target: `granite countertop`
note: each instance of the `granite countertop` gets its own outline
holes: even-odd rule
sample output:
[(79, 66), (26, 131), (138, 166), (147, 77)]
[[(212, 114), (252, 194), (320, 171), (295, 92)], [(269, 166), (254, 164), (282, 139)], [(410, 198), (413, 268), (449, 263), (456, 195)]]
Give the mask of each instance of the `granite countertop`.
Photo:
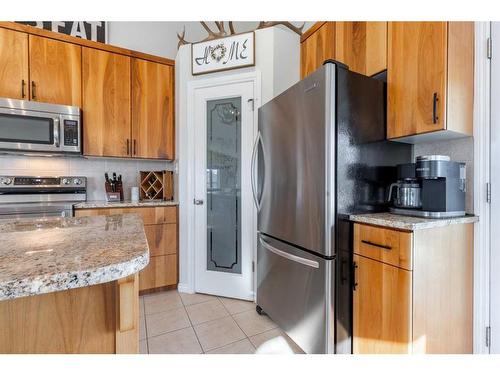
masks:
[(75, 218), (64, 218), (6, 219), (0, 220), (0, 301), (110, 282), (138, 272), (149, 263), (149, 250), (142, 220), (138, 214), (127, 214), (125, 215), (94, 216)]
[(354, 214), (349, 216), (350, 220), (355, 222), (393, 228), (413, 231), (416, 230), (440, 227), (456, 224), (473, 223), (479, 221), (479, 217), (472, 215), (468, 215), (454, 218), (438, 219), (433, 219), (414, 217), (395, 214), (385, 212), (387, 213)]
[(147, 200), (137, 202), (133, 202), (129, 200), (118, 202), (108, 202), (103, 200), (101, 201), (89, 201), (78, 203), (73, 206), (76, 209), (81, 209), (104, 208), (116, 208), (139, 207), (143, 207), (166, 206), (174, 206), (179, 205), (177, 201), (151, 200)]

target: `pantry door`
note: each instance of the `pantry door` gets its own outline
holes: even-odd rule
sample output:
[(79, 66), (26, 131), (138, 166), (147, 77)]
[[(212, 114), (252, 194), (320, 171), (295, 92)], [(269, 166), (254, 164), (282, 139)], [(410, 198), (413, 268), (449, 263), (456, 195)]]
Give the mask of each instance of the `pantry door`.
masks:
[(254, 81), (246, 81), (215, 86), (198, 88), (194, 91), (195, 145), (195, 182), (193, 203), (195, 207), (195, 286), (196, 292), (249, 300), (253, 300), (253, 271), (255, 231), (255, 210), (252, 199), (251, 180), (251, 165), (253, 141), (256, 134), (256, 111), (254, 111)]

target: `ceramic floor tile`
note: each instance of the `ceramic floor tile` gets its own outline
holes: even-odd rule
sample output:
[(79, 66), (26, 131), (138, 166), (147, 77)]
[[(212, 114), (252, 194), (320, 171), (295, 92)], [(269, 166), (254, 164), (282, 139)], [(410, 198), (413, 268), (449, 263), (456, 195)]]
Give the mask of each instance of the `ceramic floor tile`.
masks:
[(201, 324), (194, 327), (195, 331), (204, 351), (208, 351), (225, 346), (245, 338), (245, 335), (232, 318), (229, 316), (224, 318), (223, 318)]
[(141, 316), (140, 314), (139, 319), (139, 340), (142, 340), (146, 338), (147, 336), (146, 326), (145, 321), (145, 316)]
[(217, 300), (217, 297), (212, 295), (203, 294), (195, 293), (197, 294), (179, 293), (182, 299), (183, 304), (186, 306), (192, 305), (213, 300)]
[(229, 315), (228, 311), (224, 307), (221, 302), (217, 299), (197, 304), (186, 306), (186, 310), (193, 325), (199, 324), (224, 317)]
[(260, 315), (254, 310), (250, 310), (248, 311), (233, 315), (233, 317), (239, 326), (244, 332), (248, 336), (253, 336), (277, 327), (275, 323), (265, 315)]
[(243, 300), (220, 297), (219, 296), (219, 300), (220, 300), (231, 315), (239, 313), (250, 310), (255, 309), (256, 305), (251, 301), (247, 301)]
[(146, 315), (147, 336), (150, 338), (161, 334), (184, 328), (191, 326), (189, 319), (184, 307), (174, 309), (158, 313)]
[(144, 296), (145, 314), (151, 314), (174, 309), (179, 308), (183, 306), (181, 298), (176, 290), (157, 293)]
[(255, 354), (284, 354), (303, 353), (299, 346), (288, 337), (284, 332), (277, 328), (278, 329), (273, 329), (254, 336), (249, 337), (249, 339), (256, 349)]
[(192, 327), (185, 328), (175, 331), (154, 337), (148, 339), (149, 354), (201, 354), (202, 350)]
[(252, 344), (248, 339), (243, 339), (243, 340), (230, 344), (220, 348), (209, 351), (207, 354), (255, 354), (255, 348)]
[(147, 341), (148, 340), (143, 340), (139, 341), (139, 354), (148, 354)]

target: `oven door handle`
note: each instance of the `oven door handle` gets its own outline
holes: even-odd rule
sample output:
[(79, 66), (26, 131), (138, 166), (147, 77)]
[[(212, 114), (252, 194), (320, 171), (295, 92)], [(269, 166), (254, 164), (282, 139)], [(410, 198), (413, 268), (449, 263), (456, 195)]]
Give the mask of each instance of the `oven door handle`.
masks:
[(59, 148), (60, 146), (60, 120), (59, 118), (55, 118), (53, 119), (54, 123), (54, 143), (55, 147)]
[(288, 253), (284, 251), (278, 249), (274, 247), (268, 243), (260, 237), (259, 238), (260, 242), (263, 247), (277, 255), (292, 261), (311, 267), (315, 268), (319, 268), (319, 263), (316, 261), (311, 260), (294, 255)]

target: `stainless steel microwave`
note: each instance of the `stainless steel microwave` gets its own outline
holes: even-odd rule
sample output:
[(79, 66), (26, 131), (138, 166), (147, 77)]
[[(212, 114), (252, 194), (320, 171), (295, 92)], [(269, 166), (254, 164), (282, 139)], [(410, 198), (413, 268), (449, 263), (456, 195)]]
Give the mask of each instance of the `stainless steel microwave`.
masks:
[(81, 124), (81, 116), (79, 107), (52, 104), (23, 100), (0, 98), (0, 153), (19, 153), (26, 154), (30, 153), (45, 154), (59, 154), (78, 155), (82, 153)]

